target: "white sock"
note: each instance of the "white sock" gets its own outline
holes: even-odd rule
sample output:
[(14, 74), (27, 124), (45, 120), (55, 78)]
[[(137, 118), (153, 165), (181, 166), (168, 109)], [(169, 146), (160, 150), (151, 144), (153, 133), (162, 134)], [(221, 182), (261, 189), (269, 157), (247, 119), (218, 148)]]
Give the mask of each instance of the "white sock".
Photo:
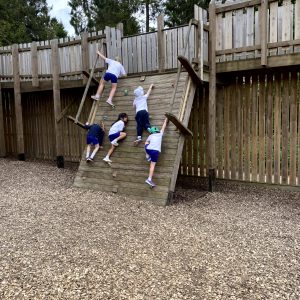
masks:
[(152, 181), (152, 178), (150, 177), (149, 176), (147, 180)]
[(92, 160), (96, 154), (98, 150), (95, 149), (92, 153), (90, 157)]
[(141, 136), (137, 136), (137, 139), (140, 140), (143, 138)]
[(108, 98), (107, 101), (108, 102), (112, 102), (112, 98)]

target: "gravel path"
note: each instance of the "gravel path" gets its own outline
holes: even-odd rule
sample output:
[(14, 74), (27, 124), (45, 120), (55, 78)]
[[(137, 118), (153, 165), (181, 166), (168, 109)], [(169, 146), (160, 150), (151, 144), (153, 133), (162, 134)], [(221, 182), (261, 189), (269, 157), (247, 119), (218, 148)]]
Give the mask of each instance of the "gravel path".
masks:
[(75, 168), (58, 169), (52, 164), (33, 162), (22, 162), (5, 159), (0, 160), (0, 299), (79, 299), (145, 299), (149, 300), (174, 299), (300, 299), (300, 193), (251, 187), (243, 185), (218, 183), (217, 192), (211, 194), (202, 190), (184, 189), (178, 188), (176, 195), (176, 205), (164, 208), (154, 206), (148, 203), (132, 201), (115, 195), (73, 188), (72, 182), (76, 172)]

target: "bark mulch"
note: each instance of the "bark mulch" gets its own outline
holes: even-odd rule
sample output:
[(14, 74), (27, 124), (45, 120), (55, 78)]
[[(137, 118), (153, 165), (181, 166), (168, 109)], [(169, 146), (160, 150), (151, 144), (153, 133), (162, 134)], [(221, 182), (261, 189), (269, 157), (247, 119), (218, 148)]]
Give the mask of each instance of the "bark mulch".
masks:
[(150, 203), (133, 201), (117, 195), (81, 189), (73, 188), (72, 183), (76, 172), (76, 168), (57, 169), (54, 164), (42, 162), (22, 162), (0, 158), (0, 299), (134, 299), (171, 299), (300, 299), (300, 193), (235, 184), (218, 183), (216, 193), (207, 193), (204, 186), (197, 189), (177, 187), (175, 204), (166, 208), (154, 206)]

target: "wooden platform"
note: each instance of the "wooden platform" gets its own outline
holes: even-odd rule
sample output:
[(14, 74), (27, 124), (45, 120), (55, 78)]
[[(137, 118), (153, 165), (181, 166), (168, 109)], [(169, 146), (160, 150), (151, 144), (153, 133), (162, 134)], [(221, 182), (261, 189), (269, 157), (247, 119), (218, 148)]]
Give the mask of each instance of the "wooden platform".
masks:
[[(125, 78), (120, 80), (114, 101), (116, 107), (115, 111), (105, 103), (111, 85), (107, 86), (96, 116), (96, 121), (103, 120), (107, 130), (110, 128), (111, 123), (116, 120), (119, 113), (126, 112), (129, 116), (129, 122), (126, 129), (128, 136), (119, 146), (111, 157), (112, 163), (111, 167), (102, 161), (110, 146), (106, 132), (104, 143), (104, 148), (98, 152), (93, 163), (87, 164), (85, 160), (85, 153), (83, 153), (82, 159), (74, 183), (75, 187), (87, 188), (109, 192), (113, 192), (132, 199), (143, 200), (147, 200), (159, 205), (167, 205), (171, 199), (175, 186), (183, 146), (184, 138), (172, 123), (169, 123), (163, 139), (162, 152), (156, 167), (155, 174), (153, 180), (158, 186), (154, 189), (150, 189), (145, 182), (148, 175), (149, 163), (145, 160), (144, 143), (142, 143), (137, 147), (132, 146), (136, 136), (136, 123), (134, 118), (135, 114), (132, 104), (134, 98), (133, 91), (137, 86), (141, 85), (146, 92), (152, 82), (155, 86), (148, 100), (148, 105), (151, 125), (161, 127), (165, 118), (164, 113), (168, 111), (172, 95), (174, 83), (176, 79), (176, 73), (172, 74), (168, 74), (147, 76), (142, 83), (139, 78)], [(190, 104), (186, 105), (186, 112), (183, 119), (183, 123), (187, 126), (193, 98), (195, 93), (195, 86), (187, 84), (188, 78), (188, 73), (184, 71), (181, 75), (175, 99), (174, 105), (173, 114), (178, 115), (182, 102), (187, 91)], [(143, 137), (143, 141), (147, 139), (148, 133), (144, 132)], [(124, 92), (125, 89), (129, 91), (127, 96)], [(86, 120), (80, 120), (83, 124)], [(191, 87), (186, 91), (188, 86)]]

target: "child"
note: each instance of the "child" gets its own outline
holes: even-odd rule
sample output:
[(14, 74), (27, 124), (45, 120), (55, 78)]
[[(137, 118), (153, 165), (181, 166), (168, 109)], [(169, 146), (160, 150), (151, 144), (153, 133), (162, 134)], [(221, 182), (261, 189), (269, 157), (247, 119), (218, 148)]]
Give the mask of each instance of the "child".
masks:
[(112, 125), (109, 131), (109, 135), (108, 136), (111, 143), (111, 147), (104, 159), (102, 160), (108, 163), (113, 163), (110, 159), (111, 154), (114, 152), (115, 148), (119, 145), (118, 141), (123, 139), (126, 137), (126, 133), (122, 131), (125, 129), (125, 125), (128, 121), (128, 117), (126, 113), (120, 113), (117, 120)]
[(142, 136), (143, 130), (144, 128), (149, 131), (151, 127), (149, 120), (149, 115), (148, 111), (147, 100), (149, 96), (154, 85), (152, 84), (151, 84), (147, 92), (148, 93), (144, 95), (144, 91), (142, 87), (140, 86), (134, 90), (134, 92), (135, 98), (133, 102), (133, 106), (136, 110), (136, 114), (135, 119), (137, 123), (137, 139), (133, 142), (136, 147), (142, 140)]
[(100, 82), (99, 86), (95, 95), (91, 96), (91, 98), (95, 100), (99, 100), (101, 96), (104, 89), (104, 86), (106, 82), (111, 81), (112, 85), (111, 91), (110, 92), (109, 97), (106, 102), (110, 105), (114, 106), (112, 102), (117, 86), (118, 77), (122, 76), (126, 76), (126, 73), (122, 64), (118, 61), (116, 61), (120, 59), (116, 57), (116, 60), (109, 59), (104, 56), (103, 54), (98, 51), (97, 50), (97, 54), (108, 64), (108, 68)]
[(150, 163), (149, 174), (148, 178), (145, 182), (153, 188), (155, 185), (152, 180), (156, 163), (158, 160), (159, 155), (161, 151), (161, 147), (162, 139), (166, 126), (168, 122), (168, 119), (165, 119), (165, 120), (161, 129), (161, 130), (155, 127), (151, 127), (150, 130), (150, 134), (145, 143), (146, 159), (151, 162)]
[[(86, 162), (94, 161), (93, 160), (96, 154), (100, 147), (102, 148), (102, 144), (105, 130), (103, 122), (101, 123), (102, 127), (98, 124), (89, 125), (88, 121), (84, 126), (87, 130), (88, 129), (86, 142), (87, 146), (86, 155)], [(90, 156), (91, 146), (91, 144), (95, 146), (94, 150)]]

